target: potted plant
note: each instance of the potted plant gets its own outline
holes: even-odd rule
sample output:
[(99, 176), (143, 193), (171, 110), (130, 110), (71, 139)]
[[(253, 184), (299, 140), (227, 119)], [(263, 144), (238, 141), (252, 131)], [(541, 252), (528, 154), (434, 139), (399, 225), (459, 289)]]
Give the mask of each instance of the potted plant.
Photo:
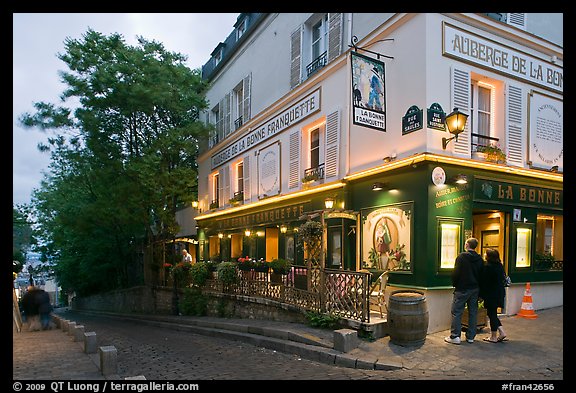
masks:
[(271, 277), (271, 282), (282, 283), (283, 279), (282, 276), (287, 274), (291, 271), (292, 263), (288, 260), (279, 258), (272, 260), (269, 264), (272, 270)]
[(310, 183), (319, 179), (319, 176), (317, 172), (310, 172), (312, 173), (305, 174), (305, 175), (301, 180), (303, 184), (305, 184)]
[(254, 261), (254, 271), (258, 272), (262, 272), (267, 273), (269, 270), (269, 263), (267, 262), (262, 258), (261, 257), (258, 261)]
[(490, 144), (486, 146), (478, 146), (476, 151), (480, 153), (484, 153), (486, 156), (486, 160), (491, 162), (500, 163), (506, 163), (506, 158), (507, 160), (506, 153), (496, 144)]
[(241, 257), (237, 259), (238, 265), (238, 269), (242, 271), (249, 271), (253, 269), (254, 265), (253, 260), (248, 256), (244, 256), (246, 257)]
[(218, 277), (218, 281), (222, 283), (224, 292), (231, 292), (231, 286), (238, 283), (239, 279), (237, 272), (237, 264), (230, 262), (221, 262), (218, 266), (217, 271)]
[(555, 260), (554, 256), (549, 253), (536, 253), (535, 256), (535, 266), (536, 270), (541, 271), (547, 271), (551, 269)]

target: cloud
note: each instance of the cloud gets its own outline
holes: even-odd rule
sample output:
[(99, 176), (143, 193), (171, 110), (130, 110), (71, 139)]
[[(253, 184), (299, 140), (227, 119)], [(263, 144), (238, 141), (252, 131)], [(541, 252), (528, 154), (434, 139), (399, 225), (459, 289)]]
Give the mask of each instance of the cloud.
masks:
[(13, 13), (13, 203), (28, 203), (33, 188), (39, 187), (43, 172), (49, 164), (49, 154), (39, 152), (37, 148), (38, 142), (44, 142), (51, 132), (44, 133), (36, 129), (23, 129), (18, 123), (19, 116), (25, 112), (34, 112), (33, 103), (42, 101), (58, 104), (60, 95), (66, 87), (60, 82), (58, 71), (67, 69), (65, 64), (57, 58), (57, 53), (63, 53), (66, 38), (81, 39), (83, 34), (90, 28), (106, 35), (117, 33), (121, 34), (129, 45), (137, 45), (137, 36), (161, 42), (167, 50), (184, 54), (188, 57), (187, 65), (191, 68), (198, 68), (208, 61), (212, 50), (232, 32), (238, 13)]

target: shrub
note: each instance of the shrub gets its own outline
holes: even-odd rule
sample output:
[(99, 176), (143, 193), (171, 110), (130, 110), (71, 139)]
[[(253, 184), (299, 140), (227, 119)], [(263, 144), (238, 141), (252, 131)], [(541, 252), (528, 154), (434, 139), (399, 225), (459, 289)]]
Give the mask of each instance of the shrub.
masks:
[(274, 273), (281, 274), (288, 274), (290, 271), (292, 266), (291, 262), (285, 259), (280, 258), (272, 260), (269, 264), (269, 265), (272, 269)]
[(236, 264), (232, 262), (221, 262), (217, 268), (218, 276), (218, 280), (224, 284), (224, 286), (230, 285), (232, 284), (236, 284), (239, 280), (238, 274), (236, 268)]
[(183, 298), (180, 303), (180, 309), (183, 315), (198, 316), (203, 316), (207, 315), (207, 306), (208, 302), (207, 297), (203, 294), (199, 288), (185, 288)]
[(205, 284), (207, 279), (210, 278), (210, 273), (206, 262), (198, 262), (192, 265), (189, 272), (192, 285), (199, 287), (201, 287)]
[(310, 326), (328, 329), (334, 329), (338, 327), (340, 322), (340, 318), (334, 315), (330, 314), (325, 314), (317, 312), (308, 311), (306, 313), (306, 317)]

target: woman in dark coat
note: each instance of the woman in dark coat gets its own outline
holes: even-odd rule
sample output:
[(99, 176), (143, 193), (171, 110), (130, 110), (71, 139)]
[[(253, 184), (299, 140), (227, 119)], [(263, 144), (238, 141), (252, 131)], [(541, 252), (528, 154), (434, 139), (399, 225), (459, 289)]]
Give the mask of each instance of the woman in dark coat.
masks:
[(505, 289), (505, 279), (506, 275), (497, 250), (489, 248), (486, 252), (486, 262), (482, 270), (481, 281), (480, 296), (484, 301), (484, 305), (487, 310), (487, 314), (490, 320), (491, 336), (488, 338), (484, 338), (484, 341), (495, 343), (501, 342), (506, 339), (506, 334), (498, 317), (497, 311), (498, 307), (504, 307)]

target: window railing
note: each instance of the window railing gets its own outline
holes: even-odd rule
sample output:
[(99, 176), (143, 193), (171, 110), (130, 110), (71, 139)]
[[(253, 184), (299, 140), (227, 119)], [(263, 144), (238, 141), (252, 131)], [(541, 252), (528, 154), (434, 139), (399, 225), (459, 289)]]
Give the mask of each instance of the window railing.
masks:
[(490, 146), (491, 142), (495, 142), (495, 143), (499, 141), (499, 138), (493, 137), (488, 136), (475, 133), (471, 133), (472, 138), (471, 149), (472, 152), (477, 152), (479, 147), (485, 147)]
[(302, 180), (304, 183), (318, 180), (323, 179), (324, 179), (324, 162), (316, 167), (309, 168), (304, 171), (304, 176)]
[(210, 203), (209, 208), (210, 209), (217, 209), (219, 206), (218, 200), (214, 200)]
[(243, 116), (238, 117), (234, 122), (235, 128), (236, 129), (240, 128), (243, 124)]
[(307, 72), (307, 76), (309, 77), (317, 71), (327, 65), (327, 51), (326, 51), (323, 53), (309, 64), (306, 66)]
[(229, 199), (230, 204), (238, 204), (242, 202), (243, 202), (244, 196), (243, 191), (238, 191), (234, 193), (233, 197)]

